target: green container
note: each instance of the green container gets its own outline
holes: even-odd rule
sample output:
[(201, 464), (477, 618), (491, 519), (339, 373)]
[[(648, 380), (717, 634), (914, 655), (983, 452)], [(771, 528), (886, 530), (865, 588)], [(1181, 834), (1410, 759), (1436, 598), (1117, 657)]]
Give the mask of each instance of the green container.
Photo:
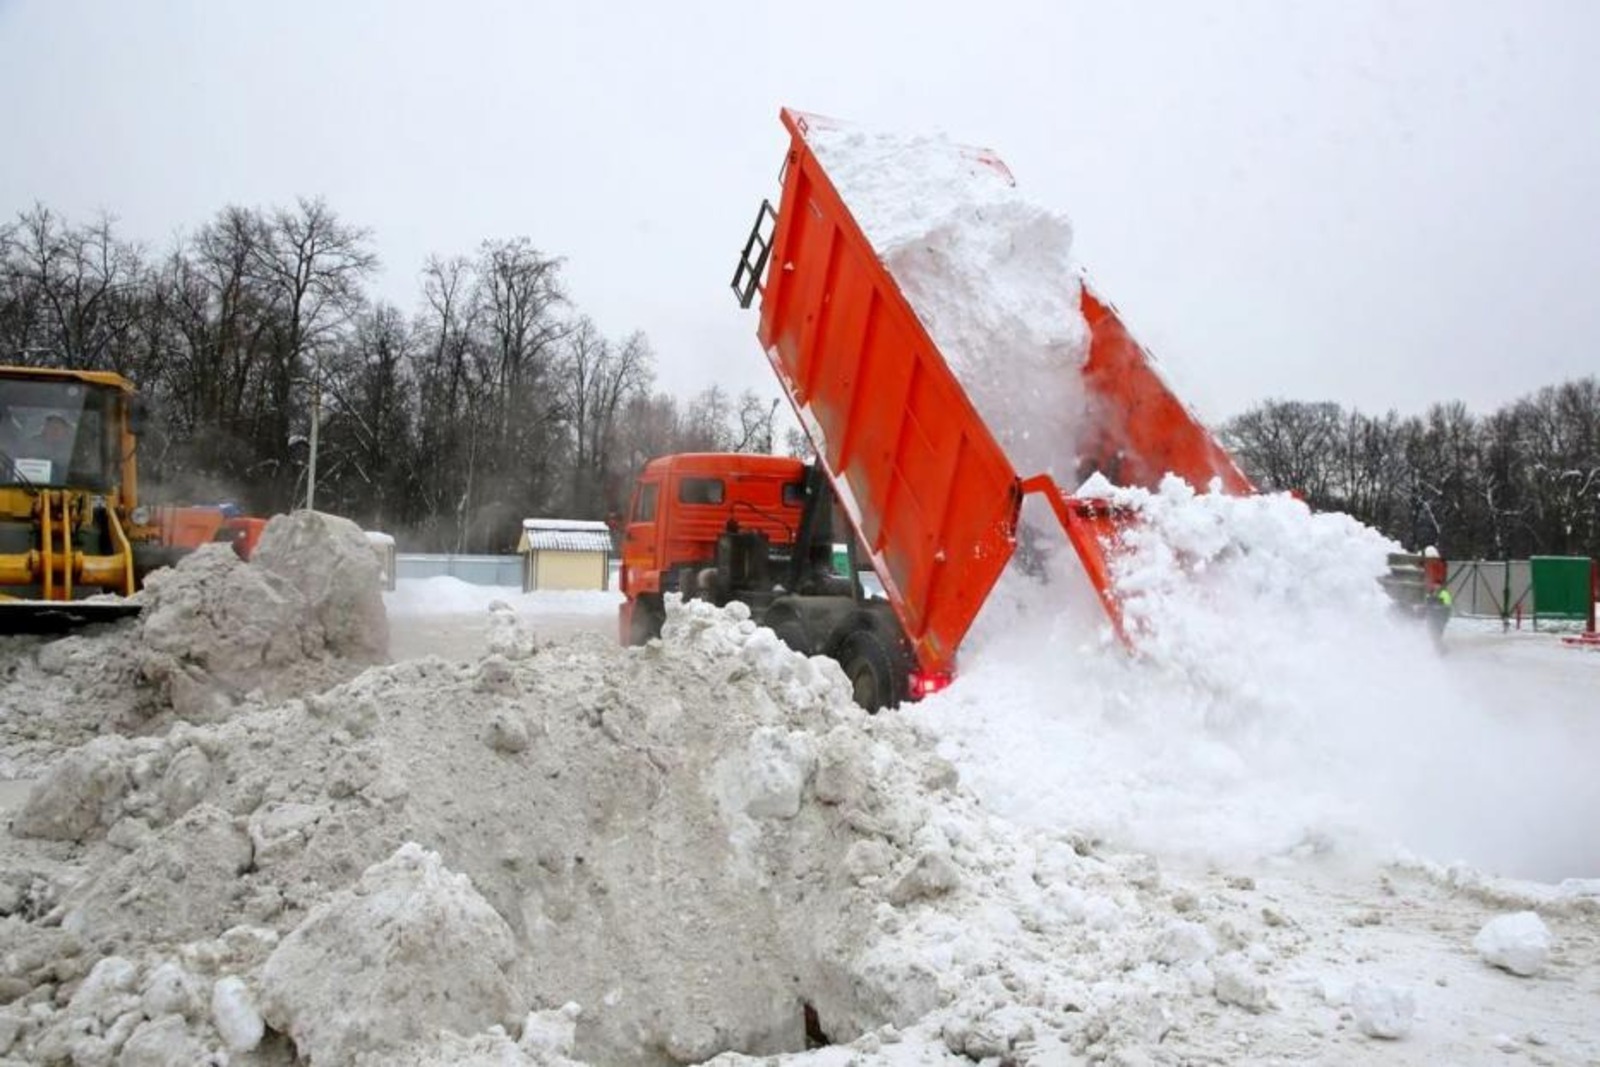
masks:
[(1530, 560), (1534, 628), (1541, 619), (1586, 622), (1590, 616), (1592, 590), (1591, 579), (1592, 561), (1586, 557), (1533, 556)]

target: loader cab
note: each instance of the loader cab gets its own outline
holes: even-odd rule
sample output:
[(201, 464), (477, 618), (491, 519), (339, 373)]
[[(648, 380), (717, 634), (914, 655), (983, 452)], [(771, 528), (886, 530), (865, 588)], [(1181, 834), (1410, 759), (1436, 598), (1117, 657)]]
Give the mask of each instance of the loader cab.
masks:
[(113, 385), (93, 382), (70, 376), (11, 376), (0, 372), (0, 486), (11, 488), (71, 488), (106, 494), (121, 483), (119, 447), (122, 391)]
[(136, 395), (131, 382), (112, 372), (0, 366), (0, 609), (0, 631), (42, 633), (132, 614), (137, 606), (100, 598), (104, 592), (129, 597), (137, 588), (142, 571), (135, 555), (151, 535), (135, 518), (138, 513), (134, 430), (131, 424)]

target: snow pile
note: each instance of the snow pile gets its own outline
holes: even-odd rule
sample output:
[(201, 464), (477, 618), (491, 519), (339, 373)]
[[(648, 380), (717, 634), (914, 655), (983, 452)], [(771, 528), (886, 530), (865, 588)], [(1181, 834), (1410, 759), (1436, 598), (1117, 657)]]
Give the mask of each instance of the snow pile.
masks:
[(1004, 166), (994, 156), (935, 137), (915, 138), (868, 132), (855, 127), (817, 123), (807, 138), (847, 205), (1004, 450), (1021, 474), (1049, 473), (1070, 482), (1076, 469), (1079, 443), (1087, 443), (1099, 419), (1079, 373), (1087, 354), (1088, 331), (1080, 309), (1081, 277), (1071, 258), (1073, 231), (1070, 220), (1020, 194)]
[[(1020, 831), (980, 808), (911, 717), (862, 714), (834, 662), (797, 656), (735, 606), (722, 612), (700, 603), (671, 609), (662, 641), (630, 651), (598, 638), (487, 655), (470, 664), (423, 660), (374, 669), (330, 691), (154, 737), (102, 739), (57, 766), (35, 795), (69, 796), (69, 782), (104, 782), (49, 838), (6, 837), (8, 866), (30, 874), (33, 904), (5, 922), (0, 985), (11, 992), (12, 1056), (46, 1059), (88, 1042), (109, 1057), (139, 1041), (192, 1054), (295, 1052), (311, 1062), (694, 1063), (728, 1049), (763, 1056), (803, 1049), (808, 1026), (869, 1055), (896, 1041), (972, 1059), (1054, 1050), (1099, 1058), (1158, 1047), (1206, 1050), (1194, 1021), (1219, 1011), (1271, 1011), (1279, 962), (1299, 949), (1261, 925), (1227, 917), (1209, 897), (1172, 885), (1148, 856), (1106, 854), (1076, 835)], [(103, 967), (115, 994), (62, 1003), (55, 991)], [(12, 831), (40, 828), (32, 815)]]
[(383, 1052), (436, 1034), (442, 1029), (471, 1034), (495, 1024), (512, 1024), (513, 989), (506, 973), (514, 957), (510, 927), (474, 889), (468, 878), (445, 870), (438, 856), (408, 843), (387, 860), (368, 868), (356, 884), (319, 905), (271, 954), (260, 973), (264, 1019), (291, 1038), (300, 1056), (312, 1065), (351, 1063), (361, 1053)]
[[(330, 690), (150, 737), (104, 737), (57, 764), (35, 795), (89, 797), (52, 821), (20, 820), (0, 841), (0, 944), (0, 1054), (25, 1062), (199, 1062), (542, 1065), (749, 1062), (744, 1056), (867, 1064), (1292, 1059), (1312, 1042), (1333, 1058), (1357, 1059), (1370, 1036), (1402, 1037), (1416, 1010), (1386, 955), (1415, 950), (1358, 943), (1383, 917), (1311, 912), (1247, 877), (1176, 877), (1150, 855), (1109, 849), (1071, 829), (1019, 829), (976, 801), (915, 715), (861, 713), (835, 663), (795, 655), (739, 608), (671, 604), (662, 640), (631, 650), (597, 636), (541, 646), (518, 639), (514, 618), (495, 627), (497, 649), (466, 663), (427, 658), (373, 669)], [(1404, 890), (1408, 908), (1441, 895), (1425, 880)], [(1330, 965), (1354, 991), (1322, 1001)], [(849, 1045), (802, 1057), (809, 1040)], [(1349, 941), (1342, 965), (1326, 954)]]
[(246, 565), (227, 544), (204, 545), (172, 567), (153, 573), (137, 597), (144, 607), (138, 618), (57, 639), (12, 638), (1, 651), (7, 667), (0, 689), (0, 779), (34, 774), (66, 748), (106, 733), (148, 733), (172, 721), (211, 722), (274, 700), (325, 688), (386, 655), (387, 626), (377, 565), (359, 529), (347, 520), (317, 512), (275, 517), (264, 530), (255, 561)]
[(1473, 947), (1486, 963), (1520, 976), (1529, 977), (1540, 974), (1548, 966), (1551, 944), (1549, 929), (1535, 912), (1525, 911), (1499, 916), (1487, 923), (1474, 938)]

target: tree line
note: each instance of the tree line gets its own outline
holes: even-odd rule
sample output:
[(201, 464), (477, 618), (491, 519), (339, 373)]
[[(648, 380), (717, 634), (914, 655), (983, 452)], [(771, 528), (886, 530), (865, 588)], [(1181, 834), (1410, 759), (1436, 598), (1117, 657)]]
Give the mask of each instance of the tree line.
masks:
[(312, 485), (316, 506), (400, 535), (408, 550), (495, 552), (513, 549), (524, 516), (607, 518), (623, 510), (634, 475), (648, 458), (675, 451), (771, 451), (776, 400), (747, 391), (735, 398), (715, 383), (686, 399), (656, 388), (655, 353), (643, 332), (609, 337), (575, 306), (563, 284), (563, 262), (523, 237), (486, 239), (473, 253), (430, 257), (422, 267), (416, 306), (409, 311), (374, 296), (368, 287), (378, 265), (370, 231), (348, 223), (321, 199), (301, 199), (291, 207), (227, 207), (158, 254), (122, 237), (109, 216), (77, 224), (40, 205), (0, 225), (0, 362), (116, 371), (134, 382), (151, 406), (138, 460), (146, 499), (176, 503), (237, 502), (253, 513), (269, 514), (303, 504)]
[(1259, 487), (1298, 491), (1313, 508), (1346, 512), (1414, 550), (1433, 544), (1449, 559), (1502, 559), (1544, 555), (1600, 556), (1600, 380), (1588, 377), (1540, 389), (1485, 416), (1474, 415), (1460, 402), (1435, 404), (1420, 416), (1368, 415), (1330, 403), (1265, 401), (1223, 425), (1221, 440)]
[[(312, 423), (316, 420), (316, 506), (400, 535), (407, 549), (466, 552), (511, 550), (525, 516), (608, 518), (620, 513), (637, 470), (652, 456), (681, 451), (772, 451), (777, 399), (747, 391), (736, 397), (714, 384), (685, 399), (655, 388), (655, 353), (644, 333), (608, 337), (570, 300), (559, 259), (522, 237), (487, 239), (472, 253), (430, 257), (422, 267), (415, 307), (406, 311), (368, 291), (377, 266), (371, 232), (346, 222), (321, 199), (302, 199), (289, 207), (227, 207), (159, 254), (121, 237), (109, 216), (76, 224), (39, 205), (0, 225), (0, 362), (118, 371), (151, 400), (152, 417), (140, 443), (140, 474), (148, 499), (178, 503), (236, 501), (255, 514), (269, 514), (305, 503), (310, 478)], [(1436, 404), (1420, 416), (1369, 415), (1331, 403), (1268, 400), (1223, 424), (1222, 441), (1259, 486), (1298, 491), (1314, 508), (1345, 511), (1413, 549), (1432, 544), (1453, 558), (1572, 554), (1600, 556), (1600, 384), (1592, 377), (1546, 388), (1482, 417), (1455, 403)], [(798, 455), (805, 447), (792, 430), (781, 446)]]

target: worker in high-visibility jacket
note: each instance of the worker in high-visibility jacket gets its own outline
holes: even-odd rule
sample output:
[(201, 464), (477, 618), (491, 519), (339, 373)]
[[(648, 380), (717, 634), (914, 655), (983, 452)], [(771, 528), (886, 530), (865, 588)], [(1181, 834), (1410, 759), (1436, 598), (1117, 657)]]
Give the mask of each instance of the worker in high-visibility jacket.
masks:
[(1427, 621), (1435, 643), (1442, 647), (1444, 631), (1452, 613), (1453, 597), (1447, 585), (1441, 585), (1430, 594), (1426, 609)]

